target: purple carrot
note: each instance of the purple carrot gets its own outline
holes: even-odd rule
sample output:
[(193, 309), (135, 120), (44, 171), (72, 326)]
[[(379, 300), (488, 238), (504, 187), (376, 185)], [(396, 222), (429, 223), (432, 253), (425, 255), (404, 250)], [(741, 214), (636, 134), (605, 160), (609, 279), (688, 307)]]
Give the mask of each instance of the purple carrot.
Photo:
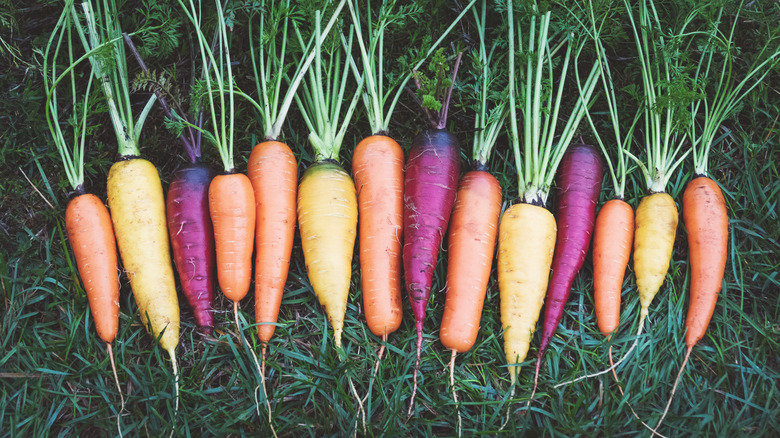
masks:
[(191, 307), (198, 327), (213, 327), (212, 303), (215, 295), (215, 248), (212, 225), (208, 208), (208, 187), (214, 176), (214, 171), (203, 163), (184, 165), (176, 171), (170, 184), (166, 201), (166, 212), (174, 259), (184, 293)]
[[(212, 310), (215, 293), (216, 266), (215, 261), (215, 248), (213, 230), (208, 204), (208, 188), (215, 174), (210, 167), (200, 162), (202, 136), (199, 130), (187, 125), (179, 138), (190, 162), (174, 172), (169, 188), (166, 200), (166, 214), (174, 261), (184, 294), (192, 310), (198, 327), (207, 332), (213, 327), (213, 314)], [(129, 36), (123, 33), (125, 41), (145, 74), (149, 71)], [(174, 102), (177, 111), (185, 121), (191, 124), (190, 118), (194, 119), (194, 124), (199, 128), (203, 121), (202, 112), (189, 118), (178, 102)], [(167, 118), (173, 121), (178, 121), (159, 89), (154, 89)]]
[(575, 278), (582, 266), (589, 248), (594, 225), (596, 207), (600, 193), (603, 174), (603, 165), (598, 151), (592, 146), (582, 143), (569, 147), (562, 159), (558, 169), (557, 180), (557, 196), (556, 219), (558, 228), (554, 256), (551, 267), (552, 273), (546, 298), (542, 338), (537, 357), (535, 387), (537, 382), (542, 357), (560, 321)]
[[(451, 84), (442, 97), (442, 107), (438, 112), (424, 107), (432, 128), (416, 136), (412, 143), (405, 170), (404, 189), (404, 243), (402, 255), (406, 288), (414, 315), (417, 337), (413, 392), (410, 401), (409, 416), (412, 410), (417, 386), (417, 376), (421, 355), (424, 321), (439, 251), (453, 207), (460, 171), (460, 153), (457, 138), (445, 129), (447, 115), (452, 89)], [(462, 54), (458, 53), (451, 80), (454, 85)]]

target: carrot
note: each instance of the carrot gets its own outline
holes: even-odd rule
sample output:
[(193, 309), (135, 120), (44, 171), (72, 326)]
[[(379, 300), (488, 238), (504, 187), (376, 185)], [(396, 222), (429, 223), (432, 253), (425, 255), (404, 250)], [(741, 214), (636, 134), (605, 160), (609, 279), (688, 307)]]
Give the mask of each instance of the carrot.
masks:
[(241, 301), (246, 295), (250, 287), (252, 267), (252, 253), (254, 245), (255, 218), (254, 197), (252, 186), (247, 175), (238, 173), (215, 176), (209, 187), (209, 209), (214, 229), (218, 280), (220, 288), (227, 298), (235, 302)]
[(68, 203), (66, 211), (66, 230), (73, 249), (76, 262), (89, 302), (98, 335), (105, 343), (112, 344), (118, 331), (119, 297), (118, 266), (116, 244), (110, 216), (106, 207), (95, 195), (86, 193), (82, 191)]
[[(86, 28), (80, 23), (75, 27), (85, 50), (92, 50), (107, 44), (112, 46), (110, 62), (101, 56), (90, 56), (93, 74), (98, 78), (107, 101), (113, 127), (117, 137), (120, 160), (110, 167), (107, 184), (108, 202), (121, 259), (144, 325), (170, 357), (174, 380), (175, 417), (178, 411), (178, 367), (175, 354), (179, 333), (180, 317), (171, 257), (165, 212), (165, 202), (160, 179), (154, 164), (139, 157), (138, 143), (144, 122), (156, 99), (152, 94), (137, 120), (133, 119), (126, 62), (116, 4), (112, 1), (97, 3), (98, 9), (93, 8), (91, 0), (82, 3)], [(73, 7), (72, 16), (79, 17)]]
[[(525, 122), (522, 156), (516, 111), (510, 111), (510, 138), (515, 157), (519, 180), (518, 187), (522, 200), (506, 210), (499, 224), (498, 277), (501, 300), (501, 319), (504, 330), (504, 349), (510, 372), (512, 391), (517, 380), (519, 365), (526, 357), (548, 284), (558, 228), (554, 216), (544, 207), (557, 168), (563, 158), (595, 89), (601, 71), (595, 66), (590, 72), (562, 132), (556, 132), (562, 95), (573, 48), (568, 35), (560, 43), (548, 40), (551, 12), (530, 14), (530, 23), (515, 23), (513, 7), (510, 1), (507, 6), (509, 30), (508, 41), (510, 54), (515, 54), (516, 43), (526, 65), (515, 74), (515, 56), (509, 56), (509, 108), (519, 108)], [(541, 67), (555, 61), (559, 49), (567, 47), (561, 63), (560, 80), (554, 77), (552, 71), (546, 71)], [(542, 97), (542, 81), (557, 85), (551, 92), (557, 99)], [(528, 35), (515, 36), (515, 24), (522, 29), (531, 29)], [(518, 87), (523, 87), (524, 104), (517, 105)], [(573, 64), (578, 62), (579, 50)]]
[(298, 219), (307, 274), (320, 304), (325, 308), (330, 323), (333, 328), (336, 347), (340, 348), (348, 293), (351, 279), (351, 262), (357, 228), (357, 202), (354, 184), (349, 176), (338, 164), (330, 162), (319, 162), (308, 168), (301, 179), (298, 194)]
[(618, 329), (620, 313), (621, 291), (626, 267), (630, 257), (633, 238), (634, 224), (634, 212), (632, 207), (626, 202), (618, 198), (609, 201), (603, 205), (597, 217), (594, 233), (593, 250), (594, 306), (599, 329), (603, 335), (608, 337)]
[(479, 323), (491, 269), (498, 230), (498, 225), (501, 209), (501, 188), (497, 180), (489, 173), (483, 170), (475, 170), (468, 173), (461, 179), (449, 228), (448, 249), (447, 290), (440, 332), (441, 341), (444, 347), (460, 353), (470, 350), (474, 345), (479, 329)]
[(290, 148), (284, 143), (273, 141), (265, 141), (255, 146), (249, 158), (247, 172), (254, 191), (257, 224), (256, 229), (255, 294), (255, 320), (258, 324), (257, 331), (259, 340), (266, 345), (270, 341), (274, 333), (290, 263), (296, 220), (297, 162)]
[[(726, 203), (722, 192), (717, 183), (708, 176), (709, 153), (713, 145), (717, 143), (716, 136), (728, 117), (735, 115), (741, 102), (760, 84), (764, 83), (780, 55), (780, 48), (770, 52), (767, 46), (763, 47), (740, 81), (736, 82), (732, 76), (734, 56), (740, 51), (732, 46), (739, 21), (739, 10), (727, 35), (718, 28), (724, 11), (722, 7), (717, 10), (717, 16), (714, 20), (708, 17), (707, 22), (717, 24), (706, 30), (709, 39), (701, 52), (694, 80), (703, 84), (716, 83), (715, 87), (701, 87), (707, 92), (703, 100), (692, 103), (690, 108), (692, 117), (702, 119), (703, 123), (695, 125), (691, 131), (692, 155), (696, 178), (689, 182), (683, 194), (683, 218), (688, 235), (690, 278), (690, 299), (685, 325), (686, 355), (678, 373), (664, 411), (653, 431), (657, 432), (670, 408), (677, 386), (695, 345), (703, 338), (713, 315), (722, 286), (728, 251), (728, 216)], [(710, 78), (712, 65), (720, 65), (720, 71)], [(714, 57), (723, 57), (718, 61), (713, 62)]]
[(357, 193), (360, 222), (360, 235), (359, 249), (361, 269), (361, 283), (366, 321), (372, 333), (377, 336), (382, 337), (394, 332), (400, 326), (402, 314), (401, 287), (401, 255), (403, 199), (404, 155), (400, 145), (390, 137), (382, 135), (375, 135), (364, 139), (357, 145), (353, 154), (352, 165)]
[[(72, 33), (71, 4), (64, 8), (52, 32), (44, 53), (43, 77), (46, 90), (45, 115), (54, 142), (69, 182), (74, 191), (74, 197), (69, 201), (65, 213), (65, 223), (68, 239), (72, 247), (78, 272), (85, 290), (98, 337), (105, 343), (114, 378), (121, 401), (121, 407), (117, 416), (118, 433), (122, 435), (120, 419), (125, 403), (116, 369), (112, 346), (118, 332), (119, 320), (119, 292), (117, 247), (110, 215), (105, 205), (97, 196), (84, 192), (84, 158), (89, 102), (94, 75), (89, 74), (86, 87), (82, 95), (78, 89), (72, 69), (80, 61), (74, 61)], [(80, 122), (73, 125), (74, 143), (69, 146), (61, 129), (57, 90), (57, 84), (66, 78), (70, 79), (72, 108), (83, 108), (83, 113), (71, 115)], [(63, 43), (67, 44), (67, 61), (70, 66), (58, 76), (58, 59)]]

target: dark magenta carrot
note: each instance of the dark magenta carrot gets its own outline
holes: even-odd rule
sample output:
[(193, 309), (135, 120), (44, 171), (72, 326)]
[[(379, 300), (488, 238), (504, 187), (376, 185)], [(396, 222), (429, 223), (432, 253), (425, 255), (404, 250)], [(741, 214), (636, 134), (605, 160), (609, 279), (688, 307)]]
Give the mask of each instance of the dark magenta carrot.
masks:
[[(409, 416), (413, 408), (417, 385), (417, 377), (422, 347), (423, 325), (439, 251), (453, 206), (460, 170), (459, 144), (457, 138), (445, 129), (450, 97), (462, 55), (458, 53), (451, 80), (447, 81), (446, 73), (439, 74), (438, 79), (443, 84), (436, 84), (435, 91), (422, 90), (435, 99), (441, 100), (440, 110), (423, 107), (429, 119), (431, 129), (423, 132), (413, 139), (406, 165), (404, 183), (404, 243), (402, 255), (406, 288), (414, 315), (417, 334), (416, 355), (412, 396), (410, 400)], [(434, 58), (442, 69), (447, 67), (440, 50)], [(416, 79), (418, 90), (422, 82)]]

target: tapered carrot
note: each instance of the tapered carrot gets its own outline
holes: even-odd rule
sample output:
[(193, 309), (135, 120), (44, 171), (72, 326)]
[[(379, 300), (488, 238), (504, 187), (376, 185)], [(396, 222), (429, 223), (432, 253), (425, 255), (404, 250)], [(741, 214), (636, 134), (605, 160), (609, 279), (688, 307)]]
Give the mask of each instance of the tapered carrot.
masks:
[(255, 205), (253, 189), (248, 176), (238, 173), (218, 175), (212, 181), (209, 187), (209, 208), (214, 230), (218, 280), (220, 288), (227, 298), (235, 302), (241, 301), (246, 295), (250, 287), (252, 267), (251, 258), (254, 245), (255, 219)]
[(260, 341), (267, 344), (271, 339), (274, 333), (290, 263), (296, 220), (297, 172), (297, 162), (291, 150), (286, 144), (275, 141), (265, 141), (255, 146), (249, 158), (247, 172), (253, 188), (256, 212), (255, 306), (255, 320)]
[(603, 205), (597, 217), (594, 233), (593, 248), (593, 267), (595, 311), (599, 329), (603, 335), (608, 337), (617, 330), (620, 316), (621, 291), (626, 268), (630, 257), (634, 232), (634, 212), (632, 207), (621, 199), (613, 199)]
[(359, 247), (361, 270), (361, 280), (365, 317), (370, 330), (377, 336), (382, 337), (397, 330), (401, 322), (402, 312), (401, 289), (401, 257), (403, 198), (404, 154), (399, 144), (391, 138), (383, 135), (374, 135), (361, 141), (354, 151), (352, 165), (357, 193), (360, 220)]
[(467, 352), (473, 346), (477, 336), (482, 309), (494, 255), (502, 199), (501, 188), (497, 180), (489, 172), (476, 170), (468, 173), (462, 178), (456, 197), (455, 205), (449, 227), (447, 278), (447, 292), (440, 332), (441, 341), (444, 347), (459, 353)]

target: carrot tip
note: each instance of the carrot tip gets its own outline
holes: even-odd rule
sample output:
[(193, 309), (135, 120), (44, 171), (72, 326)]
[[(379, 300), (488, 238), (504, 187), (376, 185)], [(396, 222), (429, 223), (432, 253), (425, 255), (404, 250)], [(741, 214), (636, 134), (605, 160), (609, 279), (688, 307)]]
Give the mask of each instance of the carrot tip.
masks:
[(413, 390), (412, 395), (410, 400), (410, 404), (407, 416), (410, 417), (412, 413), (415, 398), (417, 389), (417, 376), (419, 368), (421, 355), (422, 343), (423, 336), (422, 333), (422, 324), (418, 322), (417, 327), (417, 333), (416, 356), (416, 360), (414, 369), (413, 380)]

